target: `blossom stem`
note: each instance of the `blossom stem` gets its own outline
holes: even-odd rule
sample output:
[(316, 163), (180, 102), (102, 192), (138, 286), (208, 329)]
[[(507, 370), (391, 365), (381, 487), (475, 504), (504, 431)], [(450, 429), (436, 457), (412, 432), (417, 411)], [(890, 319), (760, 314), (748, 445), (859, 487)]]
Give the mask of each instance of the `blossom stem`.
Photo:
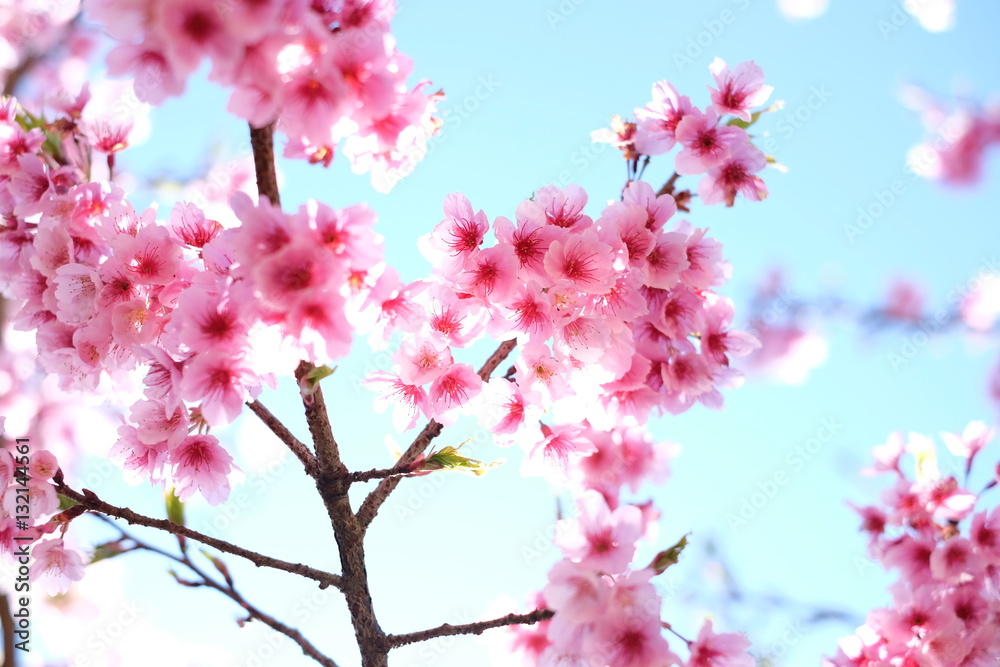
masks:
[(267, 567), (293, 573), (319, 582), (322, 589), (332, 585), (340, 590), (343, 586), (342, 577), (315, 569), (302, 564), (291, 563), (260, 554), (209, 536), (167, 520), (151, 518), (137, 513), (129, 509), (115, 506), (104, 501), (87, 488), (82, 493), (64, 485), (61, 469), (53, 479), (57, 493), (75, 501), (88, 510), (127, 521), (132, 524), (155, 528), (176, 535), (186, 537), (226, 553), (242, 557), (260, 567)]
[[(367, 529), (381, 506), (399, 483), (401, 476), (391, 476), (384, 479), (363, 502), (357, 513), (357, 517), (363, 528)], [(443, 426), (432, 418), (410, 446), (399, 459), (395, 468), (400, 470), (416, 461), (434, 439), (441, 433)], [(501, 343), (495, 352), (490, 356), (479, 370), (478, 374), (484, 381), (488, 380), (492, 373), (509, 355), (516, 345), (516, 339), (511, 339)]]
[(297, 439), (279, 419), (258, 401), (247, 402), (248, 406), (261, 420), (295, 455), (303, 465), (307, 474), (311, 477), (315, 477), (317, 470), (317, 461), (307, 446)]
[(434, 628), (417, 632), (399, 635), (388, 635), (387, 640), (390, 649), (439, 637), (467, 634), (481, 634), (486, 630), (518, 624), (530, 625), (553, 618), (554, 612), (547, 609), (539, 609), (526, 614), (509, 614), (501, 618), (461, 625), (444, 624)]
[(670, 624), (664, 621), (661, 621), (662, 626), (666, 629), (685, 642), (689, 647), (692, 643), (692, 641), (686, 638), (675, 631)]

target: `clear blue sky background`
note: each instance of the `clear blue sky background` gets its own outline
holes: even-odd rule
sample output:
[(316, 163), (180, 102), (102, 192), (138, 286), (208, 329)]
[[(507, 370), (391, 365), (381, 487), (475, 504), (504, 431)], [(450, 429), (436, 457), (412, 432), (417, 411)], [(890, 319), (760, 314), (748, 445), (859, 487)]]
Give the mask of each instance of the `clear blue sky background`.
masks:
[[(367, 200), (377, 211), (389, 261), (409, 280), (427, 272), (413, 242), (439, 222), (444, 195), (460, 190), (491, 217), (512, 216), (518, 203), (539, 187), (567, 177), (590, 192), (592, 215), (619, 192), (626, 172), (618, 153), (593, 148), (588, 133), (649, 100), (651, 83), (664, 78), (704, 106), (711, 59), (756, 60), (787, 109), (761, 121), (788, 173), (767, 170), (770, 199), (729, 209), (694, 207), (689, 219), (721, 240), (735, 271), (724, 293), (745, 306), (759, 277), (776, 263), (786, 268), (794, 291), (802, 296), (836, 292), (858, 302), (877, 303), (894, 274), (919, 277), (938, 306), (997, 253), (1000, 165), (989, 164), (980, 187), (955, 193), (907, 174), (905, 152), (923, 136), (918, 117), (898, 103), (899, 85), (912, 80), (945, 95), (958, 88), (980, 99), (1000, 90), (996, 28), (1000, 6), (961, 1), (956, 29), (945, 34), (928, 34), (912, 19), (887, 34), (878, 24), (901, 12), (896, 2), (835, 0), (824, 17), (794, 24), (781, 17), (773, 0), (621, 3), (591, 1), (478, 3), (404, 0), (393, 30), (419, 75), (448, 94), (446, 123), (428, 158), (387, 197), (376, 193), (338, 157), (329, 171), (301, 164), (281, 164), (286, 210), (312, 196), (339, 206)], [(654, 435), (683, 445), (668, 485), (648, 491), (662, 511), (660, 544), (647, 547), (640, 562), (691, 530), (693, 545), (680, 566), (664, 577), (664, 619), (694, 636), (704, 613), (713, 613), (724, 630), (745, 630), (762, 653), (779, 647), (786, 665), (814, 664), (873, 607), (887, 601), (887, 577), (864, 560), (864, 542), (844, 501), (872, 502), (881, 485), (857, 473), (869, 460), (869, 450), (895, 429), (932, 433), (961, 430), (969, 420), (996, 418), (983, 390), (994, 352), (952, 337), (921, 348), (913, 360), (894, 371), (886, 357), (903, 344), (903, 334), (890, 331), (864, 343), (855, 329), (829, 323), (830, 359), (801, 387), (780, 386), (756, 379), (728, 394), (725, 412), (700, 408), (650, 424)], [(511, 460), (483, 478), (444, 475), (404, 482), (368, 535), (369, 570), (377, 610), (385, 631), (402, 632), (486, 618), (492, 601), (504, 594), (520, 602), (545, 583), (545, 573), (559, 552), (547, 542), (556, 504), (542, 481), (518, 477), (518, 454), (479, 441), (468, 446), (479, 458)], [(192, 526), (277, 556), (337, 570), (335, 547), (318, 500), (294, 461), (249, 424), (238, 447), (277, 464), (274, 475), (254, 474), (250, 457), (244, 507), (228, 506), (232, 519), (198, 501), (189, 508)], [(176, 586), (157, 557), (132, 556), (126, 595), (157, 602), (144, 607), (147, 620), (190, 639), (226, 647), (233, 666), (252, 664), (267, 632), (235, 626), (235, 605), (218, 594)], [(239, 153), (245, 126), (222, 112), (228, 94), (195, 81), (189, 98), (170, 101), (154, 113), (154, 136), (122, 158), (136, 172), (195, 173), (212, 141)], [(358, 665), (345, 608), (335, 594), (305, 615), (314, 587), (228, 559), (241, 590), (260, 606), (296, 625), (342, 665)], [(326, 384), (337, 433), (352, 468), (390, 465), (383, 439), (391, 427), (371, 412), (371, 394), (355, 386), (366, 369), (388, 364), (361, 344)], [(424, 645), (392, 654), (396, 666), (449, 667), (487, 664), (485, 645), (473, 638)], [(850, 243), (844, 228), (897, 180), (903, 191), (863, 236)], [(727, 518), (779, 471), (789, 480), (744, 526), (733, 527)], [(800, 468), (788, 454), (818, 434), (826, 419), (839, 425), (835, 435)], [(725, 596), (706, 546), (713, 542), (744, 596), (738, 604)], [(293, 388), (263, 396), (305, 438)], [(109, 481), (96, 490), (121, 503), (137, 493), (147, 511), (158, 512), (156, 494)], [(853, 621), (806, 625), (811, 606), (845, 611)], [(653, 161), (646, 176), (657, 188), (671, 173), (671, 161)], [(312, 664), (287, 643), (285, 650), (263, 664)], [(473, 427), (458, 425), (439, 438), (442, 446), (476, 436)], [(815, 90), (827, 91), (829, 100), (808, 109)], [(763, 595), (806, 604), (767, 605)], [(787, 118), (798, 110), (802, 121), (796, 129)]]

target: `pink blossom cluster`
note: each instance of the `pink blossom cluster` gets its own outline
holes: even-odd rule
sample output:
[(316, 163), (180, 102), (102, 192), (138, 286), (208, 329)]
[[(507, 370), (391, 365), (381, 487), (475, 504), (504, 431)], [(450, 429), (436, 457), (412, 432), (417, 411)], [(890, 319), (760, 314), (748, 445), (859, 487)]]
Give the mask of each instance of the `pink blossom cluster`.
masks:
[[(677, 175), (705, 175), (699, 182), (697, 194), (707, 206), (723, 202), (731, 207), (738, 193), (753, 201), (763, 200), (768, 192), (763, 180), (757, 175), (767, 164), (766, 154), (754, 145), (744, 128), (760, 115), (751, 111), (767, 100), (774, 88), (765, 84), (763, 70), (752, 61), (741, 63), (731, 70), (722, 59), (716, 58), (710, 66), (716, 85), (715, 89), (709, 86), (711, 102), (704, 110), (694, 105), (688, 96), (682, 95), (666, 80), (653, 85), (652, 100), (644, 107), (635, 109), (636, 122), (625, 122), (616, 117), (611, 130), (598, 130), (593, 133), (593, 140), (610, 143), (622, 150), (626, 159), (637, 160), (642, 156), (659, 156), (679, 146), (674, 164)], [(732, 118), (724, 122), (727, 115)]]
[(667, 667), (673, 665), (692, 667), (752, 667), (756, 662), (747, 652), (750, 643), (742, 634), (716, 634), (710, 620), (706, 620), (697, 638), (687, 643), (689, 658), (685, 661), (673, 652), (662, 631), (670, 626), (661, 620), (662, 599), (651, 580), (664, 568), (631, 569), (639, 538), (648, 532), (659, 513), (634, 505), (610, 506), (599, 492), (589, 491), (579, 495), (577, 518), (559, 522), (555, 540), (565, 556), (549, 572), (548, 583), (535, 602), (556, 612), (552, 619), (534, 626), (512, 626), (513, 648), (524, 656), (525, 664), (542, 666), (583, 665), (598, 667)]
[(95, 26), (80, 20), (81, 0), (6, 0), (0, 7), (0, 88), (17, 95), (20, 103), (39, 115), (54, 106), (58, 109), (69, 99), (77, 96), (86, 83), (89, 62), (98, 46), (99, 34)]
[[(995, 434), (982, 422), (972, 422), (961, 435), (943, 432), (942, 438), (949, 451), (963, 462), (958, 474), (966, 480), (962, 483), (940, 470), (934, 441), (928, 436), (894, 434), (886, 444), (876, 447), (874, 472), (893, 474), (895, 481), (886, 491), (881, 505), (857, 509), (863, 520), (862, 529), (869, 534), (869, 552), (872, 559), (898, 572), (899, 578), (892, 588), (892, 605), (872, 611), (855, 635), (841, 639), (837, 655), (823, 663), (831, 667), (891, 666), (984, 667), (995, 665), (1000, 644), (1000, 508), (976, 510), (981, 495), (966, 490), (975, 457)], [(900, 464), (907, 452), (915, 460), (915, 475), (912, 480)], [(1000, 474), (991, 469), (987, 490), (997, 485)]]
[[(80, 554), (66, 546), (63, 539), (65, 526), (56, 515), (59, 510), (59, 498), (52, 480), (59, 468), (56, 456), (51, 451), (42, 448), (43, 439), (37, 437), (37, 427), (45, 418), (42, 408), (54, 414), (59, 408), (55, 402), (48, 405), (35, 405), (37, 412), (33, 415), (32, 426), (36, 428), (17, 435), (17, 441), (5, 432), (6, 418), (0, 416), (0, 558), (13, 564), (15, 571), (19, 565), (29, 564), (23, 559), (29, 552), (33, 559), (26, 580), (29, 584), (36, 582), (51, 595), (67, 592), (71, 582), (83, 577), (83, 562)], [(17, 373), (6, 367), (12, 356), (5, 348), (0, 353), (0, 376), (11, 382), (11, 391), (0, 402), (6, 408), (17, 402), (22, 409), (31, 407), (29, 393), (19, 380)], [(41, 538), (62, 529), (58, 537), (46, 540)]]
[[(58, 537), (46, 540), (40, 538), (60, 529), (60, 523), (51, 519), (59, 508), (59, 499), (51, 479), (59, 468), (55, 455), (45, 450), (32, 451), (28, 454), (19, 456), (14, 449), (14, 443), (8, 443), (4, 437), (0, 457), (0, 488), (4, 489), (0, 514), (0, 556), (9, 561), (24, 564), (20, 559), (29, 551), (33, 559), (28, 576), (29, 583), (37, 581), (49, 595), (67, 592), (71, 583), (83, 577), (83, 562), (80, 554), (65, 545), (61, 531)], [(18, 518), (28, 516), (26, 520)]]
[(47, 2), (38, 2), (34, 0), (7, 0), (0, 9), (0, 86), (6, 84), (7, 76), (29, 58), (37, 57), (60, 45), (60, 41), (65, 39), (66, 28), (80, 11), (80, 0), (51, 0)]
[(154, 208), (138, 214), (116, 185), (86, 181), (78, 164), (62, 164), (42, 148), (46, 137), (38, 127), (25, 132), (15, 116), (16, 104), (11, 100), (0, 115), (0, 210), (6, 225), (0, 229), (0, 276), (6, 295), (18, 304), (10, 319), (16, 329), (35, 332), (39, 364), (58, 378), (63, 389), (94, 391), (102, 382), (122, 384), (133, 371), (143, 375), (144, 397), (132, 406), (129, 423), (122, 425), (112, 453), (136, 479), (169, 480), (184, 500), (198, 489), (213, 503), (228, 495), (232, 459), (211, 435), (188, 435), (202, 427), (230, 423), (275, 371), (291, 371), (276, 366), (274, 348), (283, 343), (291, 354), (321, 362), (347, 354), (352, 332), (346, 317), (347, 302), (363, 284), (363, 276), (381, 260), (381, 248), (373, 230), (374, 214), (362, 205), (338, 211), (312, 201), (290, 215), (263, 200), (257, 207), (242, 193), (233, 197), (232, 208), (243, 225), (227, 229), (191, 203), (177, 203), (166, 222), (157, 222)]
[(685, 662), (675, 654), (663, 633), (669, 625), (661, 621), (662, 598), (652, 579), (669, 566), (655, 561), (645, 568), (634, 563), (640, 540), (654, 538), (660, 513), (651, 502), (632, 504), (621, 502), (625, 492), (636, 492), (646, 483), (663, 484), (668, 474), (668, 463), (677, 447), (670, 443), (655, 443), (643, 427), (619, 425), (598, 430), (585, 421), (579, 424), (541, 428), (546, 437), (537, 447), (553, 448), (564, 456), (577, 506), (576, 518), (559, 521), (554, 541), (564, 555), (550, 570), (546, 586), (534, 599), (535, 606), (556, 612), (551, 620), (532, 626), (510, 626), (511, 648), (522, 655), (528, 666), (585, 665), (598, 667), (686, 665), (690, 667), (750, 667), (756, 663), (747, 652), (750, 642), (740, 634), (716, 634), (707, 619), (696, 639), (687, 645), (689, 656)]
[(440, 93), (426, 93), (427, 81), (408, 88), (406, 81), (413, 63), (398, 51), (388, 26), (395, 13), (395, 0), (344, 0), (340, 2), (291, 0), (173, 0), (149, 2), (130, 0), (87, 0), (85, 7), (121, 44), (108, 54), (107, 65), (112, 75), (132, 74), (137, 99), (154, 104), (183, 92), (187, 79), (205, 59), (211, 63), (210, 79), (233, 90), (228, 109), (258, 128), (275, 120), (289, 139), (284, 155), (328, 165), (341, 141), (356, 173), (372, 172), (373, 184), (385, 192), (395, 184), (390, 172), (410, 166), (426, 153), (426, 143), (441, 124), (433, 115)]
[[(444, 219), (419, 245), (434, 267), (431, 279), (403, 286), (394, 273), (382, 274), (369, 295), (380, 325), (372, 334), (383, 342), (393, 328), (406, 333), (405, 342), (394, 355), (394, 370), (375, 372), (370, 381), (394, 407), (397, 429), (413, 428), (420, 414), (447, 424), (462, 408), (480, 413), (495, 434), (533, 445), (544, 441), (545, 456), (565, 466), (567, 453), (575, 450), (573, 438), (539, 431), (538, 418), (530, 419), (533, 407), (555, 414), (557, 422), (573, 424), (586, 419), (603, 428), (628, 417), (642, 424), (652, 412), (682, 413), (698, 401), (716, 409), (722, 405), (721, 387), (734, 387), (742, 376), (730, 366), (730, 358), (748, 354), (757, 344), (751, 336), (731, 329), (732, 303), (711, 290), (726, 281), (731, 269), (722, 257), (722, 245), (685, 221), (668, 228), (667, 223), (677, 209), (671, 195), (656, 196), (647, 183), (631, 182), (621, 201), (609, 203), (596, 221), (583, 211), (588, 197), (580, 187), (546, 187), (518, 206), (515, 222), (500, 216), (492, 222), (496, 243), (485, 243), (491, 225), (486, 215), (459, 193), (446, 198)], [(469, 364), (456, 363), (451, 350), (468, 346), (485, 333), (497, 340), (517, 339), (519, 351), (513, 374), (484, 383)]]
[(907, 92), (905, 101), (916, 110), (920, 112), (927, 134), (923, 142), (912, 149), (909, 156), (910, 167), (917, 174), (953, 186), (968, 186), (977, 183), (981, 178), (983, 164), (987, 150), (1000, 141), (1000, 106), (995, 101), (980, 107), (969, 104), (950, 105), (915, 87), (911, 87)]
[(760, 280), (750, 308), (750, 318), (746, 329), (760, 341), (760, 348), (748, 358), (745, 364), (747, 371), (782, 383), (796, 385), (805, 381), (810, 371), (824, 362), (827, 355), (828, 345), (818, 327), (813, 326), (800, 315), (804, 305), (789, 289), (781, 272), (777, 270), (771, 270)]

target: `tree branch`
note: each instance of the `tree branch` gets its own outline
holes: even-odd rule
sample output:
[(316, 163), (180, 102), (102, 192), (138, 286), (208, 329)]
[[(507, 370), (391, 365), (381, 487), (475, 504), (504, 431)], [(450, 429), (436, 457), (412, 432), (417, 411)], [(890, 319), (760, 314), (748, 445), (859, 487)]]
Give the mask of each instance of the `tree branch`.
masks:
[(296, 629), (290, 627), (252, 605), (237, 591), (224, 565), (220, 567), (221, 561), (212, 561), (223, 574), (226, 584), (221, 584), (210, 577), (196, 565), (186, 553), (178, 556), (143, 542), (134, 537), (124, 530), (116, 526), (123, 538), (134, 543), (134, 549), (146, 550), (166, 557), (185, 566), (200, 577), (202, 581), (192, 582), (184, 582), (174, 575), (178, 582), (192, 587), (207, 586), (221, 592), (241, 606), (248, 614), (248, 620), (256, 619), (264, 623), (276, 631), (287, 636), (298, 644), (304, 655), (312, 658), (326, 667), (338, 667), (334, 661), (323, 654)]
[(15, 640), (14, 636), (15, 628), (13, 617), (11, 612), (9, 599), (7, 595), (0, 595), (0, 627), (2, 627), (2, 632), (4, 644), (3, 655), (4, 657), (2, 667), (16, 667)]
[[(318, 382), (312, 389), (310, 395), (303, 394), (303, 403), (306, 418), (313, 441), (320, 474), (325, 478), (329, 479), (333, 476), (340, 477), (346, 477), (348, 471), (341, 460), (338, 446), (333, 433), (322, 390)], [(301, 388), (307, 375), (316, 367), (312, 364), (302, 360), (295, 371), (295, 376)]]
[(286, 625), (252, 605), (232, 587), (223, 586), (203, 574), (199, 570), (191, 568), (202, 577), (204, 584), (221, 592), (235, 601), (247, 612), (250, 619), (257, 619), (278, 632), (287, 636), (299, 645), (303, 653), (325, 667), (338, 667), (335, 662), (323, 654), (296, 629)]
[(395, 476), (405, 476), (417, 471), (417, 466), (413, 464), (409, 466), (399, 467), (395, 466), (388, 469), (373, 469), (366, 471), (357, 471), (349, 473), (349, 480), (351, 483), (368, 481), (387, 478)]
[(40, 54), (31, 53), (24, 58), (13, 68), (6, 71), (6, 77), (1, 95), (0, 96), (13, 96), (19, 82), (30, 69), (41, 60)]
[(307, 474), (311, 477), (315, 477), (317, 472), (317, 462), (308, 447), (296, 438), (279, 419), (257, 400), (246, 404), (261, 420), (292, 452), (302, 463)]
[[(381, 506), (399, 483), (401, 476), (387, 476), (364, 500), (358, 510), (357, 515), (360, 524), (366, 529), (373, 520)], [(441, 433), (443, 426), (435, 420), (430, 420), (418, 436), (400, 458), (393, 470), (403, 471), (418, 458), (434, 439)]]
[(275, 168), (273, 140), (274, 122), (258, 129), (250, 125), (250, 138), (254, 161), (258, 191), (260, 196), (266, 196), (275, 207), (280, 207), (280, 197)]
[(660, 196), (666, 194), (673, 194), (675, 187), (676, 183), (680, 176), (676, 171), (670, 178), (660, 189), (655, 195)]
[[(374, 518), (381, 506), (399, 483), (401, 476), (388, 476), (365, 498), (357, 513), (358, 519), (362, 526), (366, 529)], [(419, 458), (434, 439), (441, 433), (443, 426), (435, 420), (430, 420), (410, 446), (402, 455), (393, 469), (404, 471)], [(493, 371), (498, 367), (516, 346), (516, 339), (512, 339), (503, 342), (477, 372), (484, 381), (488, 380)]]
[(530, 625), (553, 618), (554, 612), (547, 609), (539, 609), (527, 614), (516, 614), (512, 613), (500, 618), (462, 625), (457, 625), (444, 624), (438, 627), (422, 631), (400, 635), (387, 635), (387, 641), (390, 649), (439, 637), (467, 634), (481, 634), (487, 630), (517, 624), (523, 624)]
[(226, 553), (242, 557), (260, 567), (267, 567), (293, 573), (319, 582), (322, 589), (332, 585), (340, 590), (343, 586), (341, 577), (300, 564), (291, 563), (260, 554), (198, 532), (168, 520), (156, 519), (139, 514), (131, 510), (112, 505), (102, 500), (94, 493), (88, 489), (78, 492), (64, 484), (61, 469), (53, 479), (58, 493), (75, 501), (88, 510), (124, 520), (132, 524), (155, 528), (172, 534), (186, 537)]
[(494, 371), (513, 350), (516, 346), (516, 339), (512, 339), (502, 342), (497, 349), (485, 362), (478, 372), (483, 381), (487, 381)]

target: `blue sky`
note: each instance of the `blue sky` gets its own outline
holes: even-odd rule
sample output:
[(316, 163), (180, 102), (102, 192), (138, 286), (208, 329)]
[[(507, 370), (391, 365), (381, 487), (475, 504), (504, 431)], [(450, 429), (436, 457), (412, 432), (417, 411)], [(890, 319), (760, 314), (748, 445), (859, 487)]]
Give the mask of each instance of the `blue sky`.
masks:
[[(286, 210), (313, 196), (338, 207), (366, 200), (378, 213), (388, 260), (409, 280), (428, 271), (413, 242), (439, 222), (444, 195), (460, 190), (491, 217), (512, 215), (519, 202), (549, 182), (577, 182), (589, 192), (591, 215), (619, 192), (626, 174), (618, 153), (591, 145), (590, 132), (648, 102), (652, 83), (666, 78), (697, 104), (707, 104), (711, 59), (755, 60), (786, 107), (757, 124), (772, 135), (768, 147), (789, 172), (766, 171), (770, 198), (730, 209), (694, 207), (688, 219), (722, 241), (735, 274), (723, 291), (744, 313), (758, 278), (773, 265), (784, 266), (795, 294), (804, 297), (834, 293), (861, 303), (878, 303), (891, 276), (918, 277), (936, 306), (997, 260), (1000, 165), (988, 164), (980, 186), (955, 192), (913, 177), (903, 166), (907, 150), (923, 136), (918, 117), (898, 103), (899, 86), (912, 81), (946, 96), (957, 90), (980, 99), (1000, 90), (995, 27), (1000, 5), (960, 2), (957, 27), (943, 34), (926, 33), (914, 20), (888, 24), (899, 3), (834, 1), (826, 14), (810, 22), (788, 22), (770, 0), (610, 3), (593, 0), (487, 3), (403, 1), (393, 31), (419, 76), (446, 90), (445, 126), (425, 161), (388, 196), (377, 194), (338, 157), (329, 170), (296, 163), (280, 165)], [(654, 435), (683, 445), (668, 485), (637, 495), (654, 498), (662, 513), (659, 544), (646, 547), (640, 562), (691, 530), (693, 547), (664, 581), (664, 619), (694, 636), (702, 614), (711, 612), (725, 630), (745, 630), (761, 651), (780, 650), (787, 665), (815, 664), (853, 624), (804, 624), (810, 605), (843, 611), (859, 623), (868, 609), (887, 600), (887, 578), (864, 558), (864, 542), (844, 501), (873, 502), (881, 484), (857, 473), (890, 431), (961, 431), (969, 420), (996, 418), (983, 390), (996, 350), (952, 337), (931, 342), (896, 369), (887, 356), (905, 344), (907, 334), (890, 330), (867, 340), (843, 322), (828, 322), (829, 360), (798, 387), (753, 380), (727, 395), (724, 412), (700, 408), (650, 424)], [(494, 448), (469, 425), (459, 424), (440, 438), (442, 446), (477, 437), (469, 447), (478, 458), (510, 460), (483, 478), (441, 475), (405, 481), (377, 520), (368, 541), (373, 594), (384, 630), (398, 632), (487, 618), (493, 601), (504, 595), (520, 602), (541, 586), (558, 551), (548, 542), (556, 503), (544, 482), (519, 478), (517, 453)], [(317, 499), (295, 464), (252, 425), (232, 429), (250, 478), (243, 499), (220, 509), (192, 503), (193, 526), (284, 558), (335, 569), (335, 547)], [(145, 610), (149, 621), (190, 639), (224, 646), (234, 666), (252, 664), (267, 640), (259, 628), (237, 629), (234, 606), (219, 594), (177, 587), (154, 557), (134, 556), (125, 595), (159, 600)], [(223, 113), (227, 93), (196, 80), (187, 99), (170, 101), (155, 112), (152, 139), (122, 157), (127, 168), (154, 173), (193, 173), (205, 158), (194, 148), (216, 142), (239, 153), (246, 126)], [(242, 592), (276, 615), (289, 618), (343, 665), (357, 665), (345, 609), (335, 596), (313, 601), (314, 588), (228, 559)], [(325, 386), (347, 462), (358, 470), (392, 463), (383, 441), (391, 426), (371, 413), (371, 394), (356, 387), (366, 369), (388, 364), (360, 344)], [(485, 646), (472, 637), (398, 651), (392, 665), (446, 667), (487, 663)], [(305, 435), (291, 385), (261, 398)], [(727, 598), (707, 546), (711, 541), (747, 597), (740, 605)], [(852, 239), (846, 230), (863, 210), (895, 190), (894, 200), (863, 234)], [(732, 520), (756, 492), (775, 491), (743, 524)], [(672, 161), (654, 159), (645, 176), (657, 188), (670, 175)], [(263, 664), (310, 664), (288, 645)], [(122, 502), (136, 491), (109, 481), (99, 491)], [(139, 505), (157, 513), (155, 491), (143, 490)], [(766, 606), (763, 595), (806, 603)]]

